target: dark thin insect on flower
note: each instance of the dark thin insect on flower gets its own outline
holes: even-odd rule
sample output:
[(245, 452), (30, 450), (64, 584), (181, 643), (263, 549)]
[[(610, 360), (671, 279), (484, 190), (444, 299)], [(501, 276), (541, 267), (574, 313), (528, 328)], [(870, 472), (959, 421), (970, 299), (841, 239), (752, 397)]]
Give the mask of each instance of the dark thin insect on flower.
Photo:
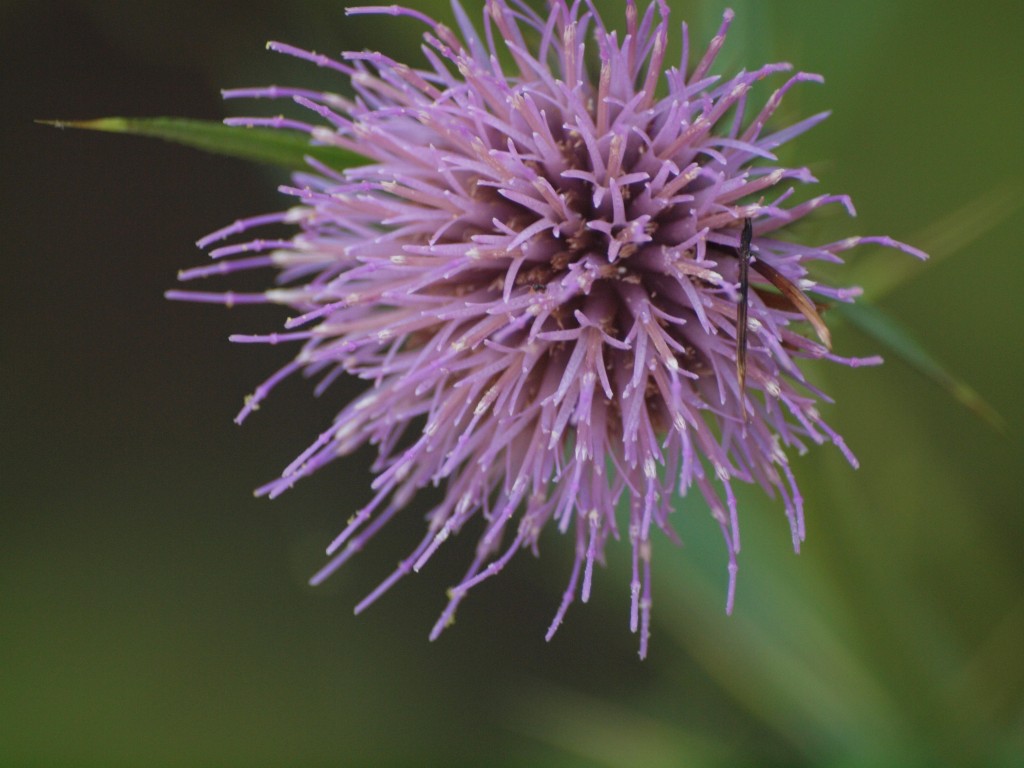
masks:
[(295, 201), (291, 209), (238, 222), (199, 241), (203, 248), (266, 224), (287, 223), (299, 230), (290, 240), (241, 242), (212, 249), (217, 265), (184, 272), (183, 280), (264, 267), (279, 271), (275, 286), (257, 295), (171, 291), (171, 298), (229, 303), (277, 303), (296, 310), (284, 333), (232, 337), (240, 343), (297, 341), (298, 355), (257, 389), (237, 418), (247, 418), (280, 380), (296, 372), (319, 378), (318, 395), (341, 375), (365, 379), (368, 389), (342, 410), (316, 440), (258, 494), (272, 497), (364, 444), (376, 445), (374, 495), (331, 544), (317, 584), (363, 547), (428, 484), (444, 488), (421, 543), (355, 610), (362, 611), (401, 578), (424, 567), (446, 540), (470, 527), (479, 537), (475, 556), (430, 635), (436, 638), (471, 588), (497, 573), (523, 548), (537, 552), (545, 528), (570, 536), (575, 555), (567, 588), (547, 635), (550, 640), (574, 599), (587, 600), (608, 539), (627, 539), (632, 550), (630, 626), (646, 655), (649, 633), (652, 537), (656, 528), (676, 542), (670, 514), (694, 490), (703, 498), (722, 531), (728, 558), (728, 610), (732, 610), (740, 540), (733, 482), (756, 483), (785, 508), (796, 549), (804, 537), (803, 504), (786, 452), (830, 441), (855, 465), (855, 458), (816, 410), (821, 394), (803, 377), (799, 360), (817, 357), (852, 366), (881, 362), (835, 356), (814, 301), (850, 302), (860, 291), (821, 284), (808, 271), (817, 261), (838, 262), (844, 250), (871, 243), (924, 255), (887, 237), (854, 237), (818, 246), (788, 240), (788, 226), (826, 204), (853, 208), (846, 196), (824, 195), (795, 202), (795, 187), (815, 181), (808, 169), (779, 167), (774, 149), (824, 120), (826, 113), (768, 130), (785, 92), (800, 82), (821, 82), (817, 75), (793, 73), (752, 116), (746, 110), (752, 85), (792, 69), (775, 63), (728, 78), (710, 72), (734, 14), (727, 10), (718, 33), (692, 67), (685, 24), (680, 64), (667, 65), (668, 3), (658, 0), (643, 10), (626, 0), (624, 33), (612, 31), (589, 3), (550, 0), (544, 15), (519, 0), (487, 0), (481, 27), (453, 0), (458, 33), (415, 10), (389, 6), (348, 10), (411, 18), (424, 24), (425, 69), (415, 69), (376, 52), (347, 52), (338, 60), (275, 42), (268, 47), (337, 72), (355, 96), (280, 87), (239, 89), (226, 97), (287, 98), (310, 111), (312, 123), (282, 118), (234, 118), (229, 123), (305, 131), (313, 142), (352, 150), (366, 158), (366, 165), (340, 170), (314, 162), (281, 191)]
[(738, 254), (739, 266), (739, 302), (737, 310), (736, 338), (737, 352), (737, 370), (738, 388), (740, 395), (741, 418), (745, 424), (747, 420), (745, 390), (749, 294), (749, 267), (752, 256), (751, 243), (753, 232), (752, 222), (750, 218), (744, 218)]

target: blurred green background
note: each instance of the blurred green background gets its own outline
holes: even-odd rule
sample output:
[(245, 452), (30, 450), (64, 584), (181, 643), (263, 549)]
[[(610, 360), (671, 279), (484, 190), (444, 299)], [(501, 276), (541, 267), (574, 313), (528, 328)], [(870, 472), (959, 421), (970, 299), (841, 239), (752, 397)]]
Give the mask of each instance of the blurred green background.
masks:
[[(368, 494), (367, 452), (338, 465), (274, 502), (253, 499), (250, 490), (277, 473), (354, 390), (344, 386), (314, 403), (303, 381), (288, 382), (242, 430), (230, 422), (246, 393), (286, 359), (287, 350), (229, 345), (227, 334), (270, 330), (282, 317), (275, 312), (172, 304), (161, 298), (179, 269), (202, 262), (193, 240), (243, 215), (279, 209), (273, 172), (145, 139), (57, 131), (32, 124), (31, 119), (173, 114), (217, 119), (226, 114), (218, 88), (269, 83), (326, 84), (325, 72), (262, 50), (271, 37), (326, 52), (370, 46), (414, 57), (419, 27), (409, 21), (346, 20), (340, 0), (198, 2), (10, 0), (0, 4), (0, 65), (3, 71), (3, 300), (0, 317), (0, 766), (639, 765), (1018, 765), (1024, 763), (1024, 406), (1024, 269), (1021, 258), (1024, 3), (947, 1), (736, 2), (737, 19), (717, 71), (785, 59), (828, 80), (791, 94), (789, 116), (832, 107), (833, 117), (799, 142), (787, 157), (812, 166), (824, 191), (852, 193), (860, 218), (824, 217), (813, 237), (890, 233), (938, 255), (924, 267), (895, 252), (856, 253), (850, 275), (879, 288), (890, 264), (904, 279), (877, 301), (997, 408), (1008, 427), (1000, 436), (896, 359), (880, 369), (814, 371), (839, 404), (824, 411), (862, 461), (855, 472), (829, 447), (794, 461), (807, 500), (808, 538), (801, 556), (791, 553), (782, 508), (749, 491), (742, 499), (743, 550), (735, 615), (726, 618), (724, 547), (699, 502), (683, 502), (676, 522), (687, 546), (656, 548), (652, 656), (640, 663), (628, 627), (628, 546), (612, 547), (589, 606), (574, 605), (553, 643), (542, 639), (570, 571), (569, 543), (550, 531), (539, 561), (525, 555), (463, 605), (458, 624), (432, 645), (425, 637), (472, 545), (461, 540), (356, 620), (350, 611), (421, 535), (419, 512), (407, 513), (324, 587), (306, 587), (327, 542)], [(689, 20), (699, 49), (718, 26), (721, 3), (674, 3), (675, 18)], [(878, 347), (847, 326), (833, 333), (840, 354), (869, 354)], [(416, 7), (449, 19), (437, 0), (417, 0)]]

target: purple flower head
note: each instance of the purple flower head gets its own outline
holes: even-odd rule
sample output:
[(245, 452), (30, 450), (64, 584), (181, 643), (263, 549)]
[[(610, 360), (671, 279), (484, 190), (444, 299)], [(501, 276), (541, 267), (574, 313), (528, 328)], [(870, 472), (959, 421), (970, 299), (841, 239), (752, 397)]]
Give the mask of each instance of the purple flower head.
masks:
[(760, 109), (746, 109), (753, 84), (791, 69), (776, 63), (726, 79), (710, 72), (733, 16), (728, 10), (716, 37), (690, 69), (685, 24), (682, 60), (676, 67), (664, 61), (670, 28), (665, 1), (640, 9), (628, 0), (623, 34), (608, 28), (590, 3), (550, 0), (544, 17), (519, 0), (488, 0), (480, 26), (453, 0), (458, 33), (416, 11), (391, 6), (348, 10), (411, 17), (424, 24), (425, 69), (413, 69), (380, 53), (348, 52), (337, 60), (272, 42), (270, 47), (334, 70), (350, 82), (354, 97), (278, 87), (227, 92), (234, 96), (288, 98), (312, 112), (313, 124), (279, 118), (232, 121), (307, 131), (312, 141), (356, 151), (367, 163), (340, 171), (317, 163), (282, 191), (295, 200), (289, 211), (240, 221), (199, 241), (202, 248), (268, 223), (292, 223), (299, 230), (290, 240), (252, 240), (211, 250), (218, 264), (183, 272), (183, 280), (268, 266), (279, 270), (276, 286), (258, 295), (172, 292), (170, 297), (228, 303), (265, 302), (287, 305), (298, 313), (280, 334), (234, 337), (236, 342), (298, 342), (298, 355), (254, 391), (237, 419), (243, 420), (281, 379), (296, 372), (319, 377), (318, 394), (342, 374), (366, 379), (367, 389), (336, 416), (326, 430), (259, 494), (275, 497), (306, 476), (367, 443), (377, 446), (373, 500), (355, 513), (328, 549), (329, 562), (312, 580), (319, 583), (355, 553), (426, 485), (441, 485), (444, 498), (428, 513), (428, 532), (407, 559), (355, 609), (362, 611), (404, 575), (423, 569), (442, 544), (473, 521), (482, 529), (472, 562), (430, 635), (436, 638), (471, 588), (500, 571), (519, 550), (538, 548), (542, 530), (553, 527), (572, 539), (575, 555), (568, 585), (546, 637), (551, 638), (574, 598), (589, 599), (593, 570), (609, 539), (627, 539), (632, 550), (630, 625), (646, 655), (651, 601), (651, 541), (656, 528), (678, 541), (670, 523), (674, 497), (699, 491), (722, 530), (728, 557), (728, 611), (732, 608), (740, 542), (733, 482), (756, 483), (785, 507), (796, 549), (804, 537), (803, 509), (786, 451), (831, 441), (856, 465), (855, 459), (815, 407), (825, 396), (804, 380), (799, 360), (823, 358), (848, 365), (877, 364), (880, 360), (834, 356), (821, 313), (827, 302), (851, 302), (859, 290), (819, 284), (808, 270), (814, 261), (839, 262), (841, 252), (869, 242), (922, 254), (887, 237), (855, 237), (814, 247), (789, 241), (786, 227), (824, 205), (852, 206), (845, 196), (824, 195), (795, 202), (795, 186), (815, 181), (806, 168), (780, 168), (772, 150), (825, 119), (825, 112), (783, 128), (766, 128), (786, 92), (797, 83), (822, 79), (802, 72), (788, 76)]

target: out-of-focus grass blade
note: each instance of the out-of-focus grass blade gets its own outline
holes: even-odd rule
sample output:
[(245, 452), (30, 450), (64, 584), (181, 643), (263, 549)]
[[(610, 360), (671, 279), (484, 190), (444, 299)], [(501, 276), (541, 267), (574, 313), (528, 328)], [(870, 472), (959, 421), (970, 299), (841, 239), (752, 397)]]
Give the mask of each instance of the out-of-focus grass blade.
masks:
[(685, 765), (689, 767), (732, 765), (739, 761), (736, 743), (721, 739), (697, 726), (668, 717), (664, 720), (655, 719), (623, 701), (602, 699), (537, 681), (512, 698), (503, 721), (508, 729), (566, 752), (565, 765), (600, 766), (642, 765), (651, 768)]
[(862, 301), (855, 304), (837, 304), (833, 309), (853, 325), (890, 349), (904, 361), (940, 386), (965, 407), (999, 432), (1005, 433), (1005, 423), (1002, 417), (970, 386), (949, 372), (937, 361), (900, 325), (876, 306)]
[[(664, 627), (681, 649), (681, 664), (698, 666), (747, 713), (740, 719), (766, 726), (789, 745), (792, 751), (780, 756), (779, 764), (818, 764), (878, 765), (882, 755), (904, 752), (913, 739), (897, 700), (857, 648), (864, 645), (863, 632), (830, 571), (823, 569), (828, 561), (803, 559), (797, 567), (781, 567), (772, 560), (780, 551), (767, 542), (787, 544), (766, 504), (752, 492), (739, 492), (740, 507), (747, 512), (742, 524), (745, 546), (740, 580), (742, 607), (727, 619), (724, 612), (726, 572), (718, 528), (700, 519), (687, 527), (686, 552), (672, 551), (666, 543), (655, 552), (662, 576), (670, 576), (657, 586), (667, 601), (683, 610), (655, 613), (658, 627)], [(742, 739), (734, 746), (741, 758), (724, 764), (758, 764), (759, 754), (743, 754), (750, 746)]]
[(312, 145), (307, 135), (297, 132), (269, 128), (228, 126), (215, 121), (168, 117), (142, 118), (109, 117), (82, 121), (41, 120), (36, 122), (60, 128), (73, 128), (153, 137), (218, 154), (277, 166), (292, 171), (307, 168), (306, 157), (312, 157), (333, 169), (340, 169), (365, 163), (365, 159), (354, 153), (335, 147)]
[[(1017, 213), (1024, 204), (1024, 188), (1015, 182), (1007, 182), (993, 188), (984, 194), (936, 220), (907, 240), (929, 254), (928, 266), (932, 268), (942, 260), (963, 253), (984, 235)], [(913, 259), (893, 259), (891, 253), (871, 253), (850, 261), (846, 281), (862, 288), (875, 302), (912, 278), (922, 274), (921, 265)]]

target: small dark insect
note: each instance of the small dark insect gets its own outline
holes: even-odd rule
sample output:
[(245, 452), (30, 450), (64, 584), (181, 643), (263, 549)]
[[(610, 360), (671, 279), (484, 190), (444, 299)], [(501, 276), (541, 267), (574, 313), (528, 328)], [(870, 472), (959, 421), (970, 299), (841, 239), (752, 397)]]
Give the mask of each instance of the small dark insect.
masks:
[[(792, 282), (767, 263), (759, 260), (756, 264), (750, 264), (753, 256), (751, 245), (753, 232), (751, 219), (745, 217), (737, 254), (739, 261), (739, 299), (736, 318), (737, 374), (742, 418), (745, 424), (747, 420), (745, 394), (746, 363), (748, 340), (749, 272), (751, 268), (779, 291), (779, 299), (804, 316), (826, 348), (831, 349), (830, 331), (822, 319), (815, 304)], [(760, 293), (754, 290), (767, 302), (772, 296)]]
[(751, 256), (752, 221), (749, 217), (744, 219), (743, 227), (740, 239), (739, 258), (739, 303), (737, 308), (736, 331), (737, 352), (736, 357), (738, 384), (742, 418), (745, 424), (747, 417), (745, 403), (745, 388), (748, 323), (749, 269)]

